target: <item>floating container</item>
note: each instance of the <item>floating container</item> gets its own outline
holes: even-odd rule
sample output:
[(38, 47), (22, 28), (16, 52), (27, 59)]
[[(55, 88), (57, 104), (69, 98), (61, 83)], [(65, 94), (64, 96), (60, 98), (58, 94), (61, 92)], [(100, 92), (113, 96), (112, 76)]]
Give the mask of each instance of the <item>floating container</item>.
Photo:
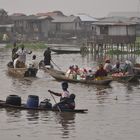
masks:
[(7, 95), (6, 102), (8, 104), (17, 106), (21, 106), (21, 97), (17, 95), (9, 95), (8, 97)]
[(39, 101), (39, 97), (35, 95), (29, 95), (27, 100), (27, 104), (26, 104), (28, 108), (34, 108), (38, 107)]
[(49, 101), (49, 99), (47, 99), (45, 100), (40, 102), (40, 108), (52, 109), (52, 105)]

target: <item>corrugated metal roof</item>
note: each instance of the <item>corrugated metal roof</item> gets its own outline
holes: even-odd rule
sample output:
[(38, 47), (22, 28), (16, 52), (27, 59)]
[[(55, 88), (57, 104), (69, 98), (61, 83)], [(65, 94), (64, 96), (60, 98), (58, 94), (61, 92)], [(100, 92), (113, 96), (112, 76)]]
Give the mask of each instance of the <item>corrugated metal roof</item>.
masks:
[(52, 12), (40, 13), (35, 14), (38, 16), (64, 16), (64, 14), (60, 11), (54, 11)]
[(49, 16), (40, 16), (37, 18), (41, 20), (46, 19), (53, 20), (53, 18)]
[(56, 22), (59, 23), (57, 22), (63, 23), (61, 22), (65, 23), (68, 22), (66, 23), (70, 22), (74, 22), (78, 17), (74, 16), (53, 16), (51, 17), (55, 20), (52, 20), (52, 22)]
[(99, 25), (136, 25), (137, 23), (137, 22), (132, 20), (128, 18), (120, 17), (105, 17), (107, 18), (103, 18), (98, 21), (92, 24)]
[(33, 20), (37, 19), (37, 16), (31, 15), (29, 16), (11, 16), (11, 19), (14, 20)]
[(134, 18), (130, 18), (130, 20), (136, 22), (136, 23), (140, 23), (140, 18), (136, 17), (132, 17)]
[(128, 25), (136, 25), (136, 23), (96, 23), (98, 22), (92, 24), (97, 25), (115, 25), (118, 26), (116, 25), (121, 26), (125, 25), (123, 26)]
[(88, 22), (94, 22), (99, 21), (97, 19), (89, 15), (85, 14), (80, 13), (82, 14), (78, 14), (75, 16), (79, 16), (81, 20), (81, 21)]
[(38, 16), (34, 15), (30, 15), (28, 16), (11, 16), (11, 19), (14, 20), (39, 20), (48, 19), (52, 20), (53, 19), (49, 16)]

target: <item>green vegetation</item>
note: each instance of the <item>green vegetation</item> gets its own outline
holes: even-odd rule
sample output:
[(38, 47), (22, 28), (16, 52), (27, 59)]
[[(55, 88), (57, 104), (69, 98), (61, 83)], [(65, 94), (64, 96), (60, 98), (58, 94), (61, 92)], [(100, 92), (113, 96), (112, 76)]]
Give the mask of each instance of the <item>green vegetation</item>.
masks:
[[(25, 48), (38, 49), (48, 48), (46, 47), (48, 46), (43, 43), (23, 43), (21, 44), (21, 43), (16, 45), (19, 47), (24, 44)], [(13, 48), (13, 44), (7, 44), (7, 46), (5, 47), (9, 48)]]
[(107, 53), (107, 54), (114, 55), (127, 54), (129, 52), (117, 50), (109, 50)]
[(110, 50), (106, 53), (112, 55), (116, 55), (129, 54), (140, 54), (140, 50), (138, 50), (130, 52), (117, 50)]
[(140, 37), (136, 37), (136, 39), (135, 43), (140, 43)]
[(136, 51), (132, 52), (135, 54), (140, 54), (140, 50), (138, 50)]

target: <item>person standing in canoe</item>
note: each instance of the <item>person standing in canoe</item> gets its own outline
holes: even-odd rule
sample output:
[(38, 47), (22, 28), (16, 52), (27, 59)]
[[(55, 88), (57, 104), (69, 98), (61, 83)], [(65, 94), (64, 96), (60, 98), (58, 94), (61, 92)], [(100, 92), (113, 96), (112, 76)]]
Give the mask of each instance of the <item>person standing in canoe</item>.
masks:
[(18, 56), (19, 55), (15, 53), (19, 50), (18, 49), (16, 42), (13, 43), (12, 55), (12, 59), (13, 63), (14, 61)]
[(52, 94), (57, 95), (55, 96), (60, 96), (60, 102), (55, 104), (53, 107), (53, 109), (57, 109), (59, 107), (61, 109), (74, 109), (75, 107), (75, 103), (74, 98), (75, 100), (75, 94), (70, 94), (68, 90), (67, 91), (68, 87), (68, 83), (64, 81), (63, 83), (62, 81), (62, 88), (63, 92), (61, 93), (57, 93), (53, 91), (49, 90), (47, 91), (50, 92)]
[(44, 64), (47, 65), (51, 65), (51, 61), (50, 63), (51, 59), (51, 49), (49, 47), (45, 50), (44, 55)]
[(16, 53), (18, 56), (16, 64), (16, 67), (20, 68), (24, 68), (25, 66), (26, 58), (26, 54), (31, 54), (32, 52), (33, 51), (29, 51), (24, 48), (24, 46), (23, 44), (19, 50), (18, 48), (18, 51)]

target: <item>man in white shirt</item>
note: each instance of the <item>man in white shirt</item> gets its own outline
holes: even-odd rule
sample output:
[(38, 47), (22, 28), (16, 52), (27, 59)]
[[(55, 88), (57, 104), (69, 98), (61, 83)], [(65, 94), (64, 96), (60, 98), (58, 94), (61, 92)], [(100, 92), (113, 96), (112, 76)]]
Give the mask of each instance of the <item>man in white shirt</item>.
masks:
[(38, 73), (38, 68), (39, 66), (37, 61), (36, 60), (36, 55), (33, 55), (32, 60), (29, 64), (28, 69), (25, 73), (25, 75), (23, 76), (28, 77), (36, 77), (37, 71)]
[(33, 55), (32, 57), (32, 61), (30, 62), (29, 67), (33, 68), (38, 69), (39, 65), (39, 64), (36, 59), (36, 55)]
[(22, 45), (21, 49), (19, 49), (16, 53), (18, 56), (18, 61), (22, 63), (24, 66), (25, 67), (26, 58), (26, 54), (31, 54), (32, 52), (33, 51), (29, 51), (25, 49), (24, 50), (24, 45)]

